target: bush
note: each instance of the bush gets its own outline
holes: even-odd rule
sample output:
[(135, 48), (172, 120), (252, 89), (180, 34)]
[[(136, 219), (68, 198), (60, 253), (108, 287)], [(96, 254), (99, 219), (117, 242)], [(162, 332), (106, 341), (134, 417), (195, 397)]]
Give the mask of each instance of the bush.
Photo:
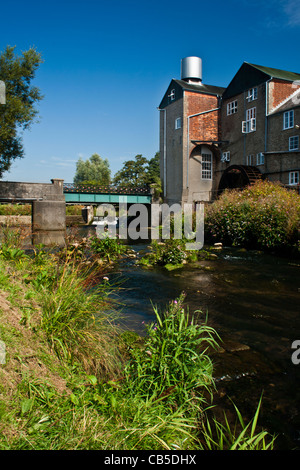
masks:
[(219, 241), (229, 245), (261, 249), (278, 249), (295, 247), (297, 245), (300, 216), (300, 197), (296, 192), (287, 190), (280, 185), (264, 181), (260, 181), (242, 191), (236, 190), (225, 191), (218, 200), (211, 205), (207, 210), (205, 221), (206, 240), (214, 242)]

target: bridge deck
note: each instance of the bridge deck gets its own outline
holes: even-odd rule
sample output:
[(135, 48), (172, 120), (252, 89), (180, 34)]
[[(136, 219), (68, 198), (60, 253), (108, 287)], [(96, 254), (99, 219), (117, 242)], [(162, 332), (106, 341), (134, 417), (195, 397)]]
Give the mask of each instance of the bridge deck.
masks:
[(134, 204), (132, 203), (150, 204), (152, 200), (152, 196), (148, 187), (136, 188), (123, 188), (111, 186), (80, 185), (64, 183), (63, 187), (66, 203), (82, 203), (95, 204), (110, 203), (114, 204), (127, 203)]

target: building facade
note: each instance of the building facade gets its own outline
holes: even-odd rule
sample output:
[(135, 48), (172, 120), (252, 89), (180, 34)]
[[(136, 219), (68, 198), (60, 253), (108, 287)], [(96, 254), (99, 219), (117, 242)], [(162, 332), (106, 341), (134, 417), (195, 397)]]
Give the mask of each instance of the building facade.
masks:
[(165, 203), (192, 203), (212, 201), (224, 189), (244, 186), (262, 178), (277, 181), (289, 187), (297, 187), (299, 183), (300, 153), (299, 147), (300, 103), (300, 74), (244, 63), (226, 88), (202, 84), (202, 63), (200, 58), (190, 57), (182, 60), (181, 80), (172, 80), (160, 104), (160, 142), (161, 174)]

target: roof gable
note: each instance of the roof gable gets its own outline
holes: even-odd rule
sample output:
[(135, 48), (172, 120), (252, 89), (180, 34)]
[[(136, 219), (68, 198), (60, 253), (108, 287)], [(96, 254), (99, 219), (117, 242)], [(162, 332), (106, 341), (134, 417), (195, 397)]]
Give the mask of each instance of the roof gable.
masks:
[(211, 85), (191, 83), (181, 80), (172, 79), (172, 80), (159, 106), (160, 109), (162, 109), (172, 102), (170, 99), (170, 95), (173, 88), (175, 91), (175, 101), (183, 97), (184, 91), (191, 91), (196, 93), (214, 95), (218, 96), (222, 96), (222, 95), (226, 88)]
[(272, 78), (288, 81), (293, 81), (300, 80), (300, 74), (286, 71), (248, 63), (249, 62), (244, 62), (226, 89), (223, 95), (223, 99), (227, 99), (237, 95), (249, 89), (264, 83), (268, 80)]

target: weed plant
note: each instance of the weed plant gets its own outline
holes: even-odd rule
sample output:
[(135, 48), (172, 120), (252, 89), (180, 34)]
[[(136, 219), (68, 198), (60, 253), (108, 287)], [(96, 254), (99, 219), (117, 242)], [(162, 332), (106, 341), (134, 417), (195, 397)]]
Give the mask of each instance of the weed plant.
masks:
[(163, 315), (154, 307), (156, 322), (147, 326), (148, 335), (143, 349), (137, 348), (132, 352), (133, 360), (126, 369), (127, 380), (134, 393), (146, 396), (150, 395), (154, 401), (163, 397), (164, 401), (170, 401), (177, 406), (182, 405), (192, 399), (196, 399), (195, 391), (197, 390), (197, 400), (203, 401), (203, 389), (210, 390), (213, 385), (213, 367), (210, 357), (206, 354), (208, 347), (216, 347), (217, 343), (214, 337), (217, 333), (204, 322), (199, 326), (184, 308), (184, 295), (182, 294), (178, 299), (170, 303)]

